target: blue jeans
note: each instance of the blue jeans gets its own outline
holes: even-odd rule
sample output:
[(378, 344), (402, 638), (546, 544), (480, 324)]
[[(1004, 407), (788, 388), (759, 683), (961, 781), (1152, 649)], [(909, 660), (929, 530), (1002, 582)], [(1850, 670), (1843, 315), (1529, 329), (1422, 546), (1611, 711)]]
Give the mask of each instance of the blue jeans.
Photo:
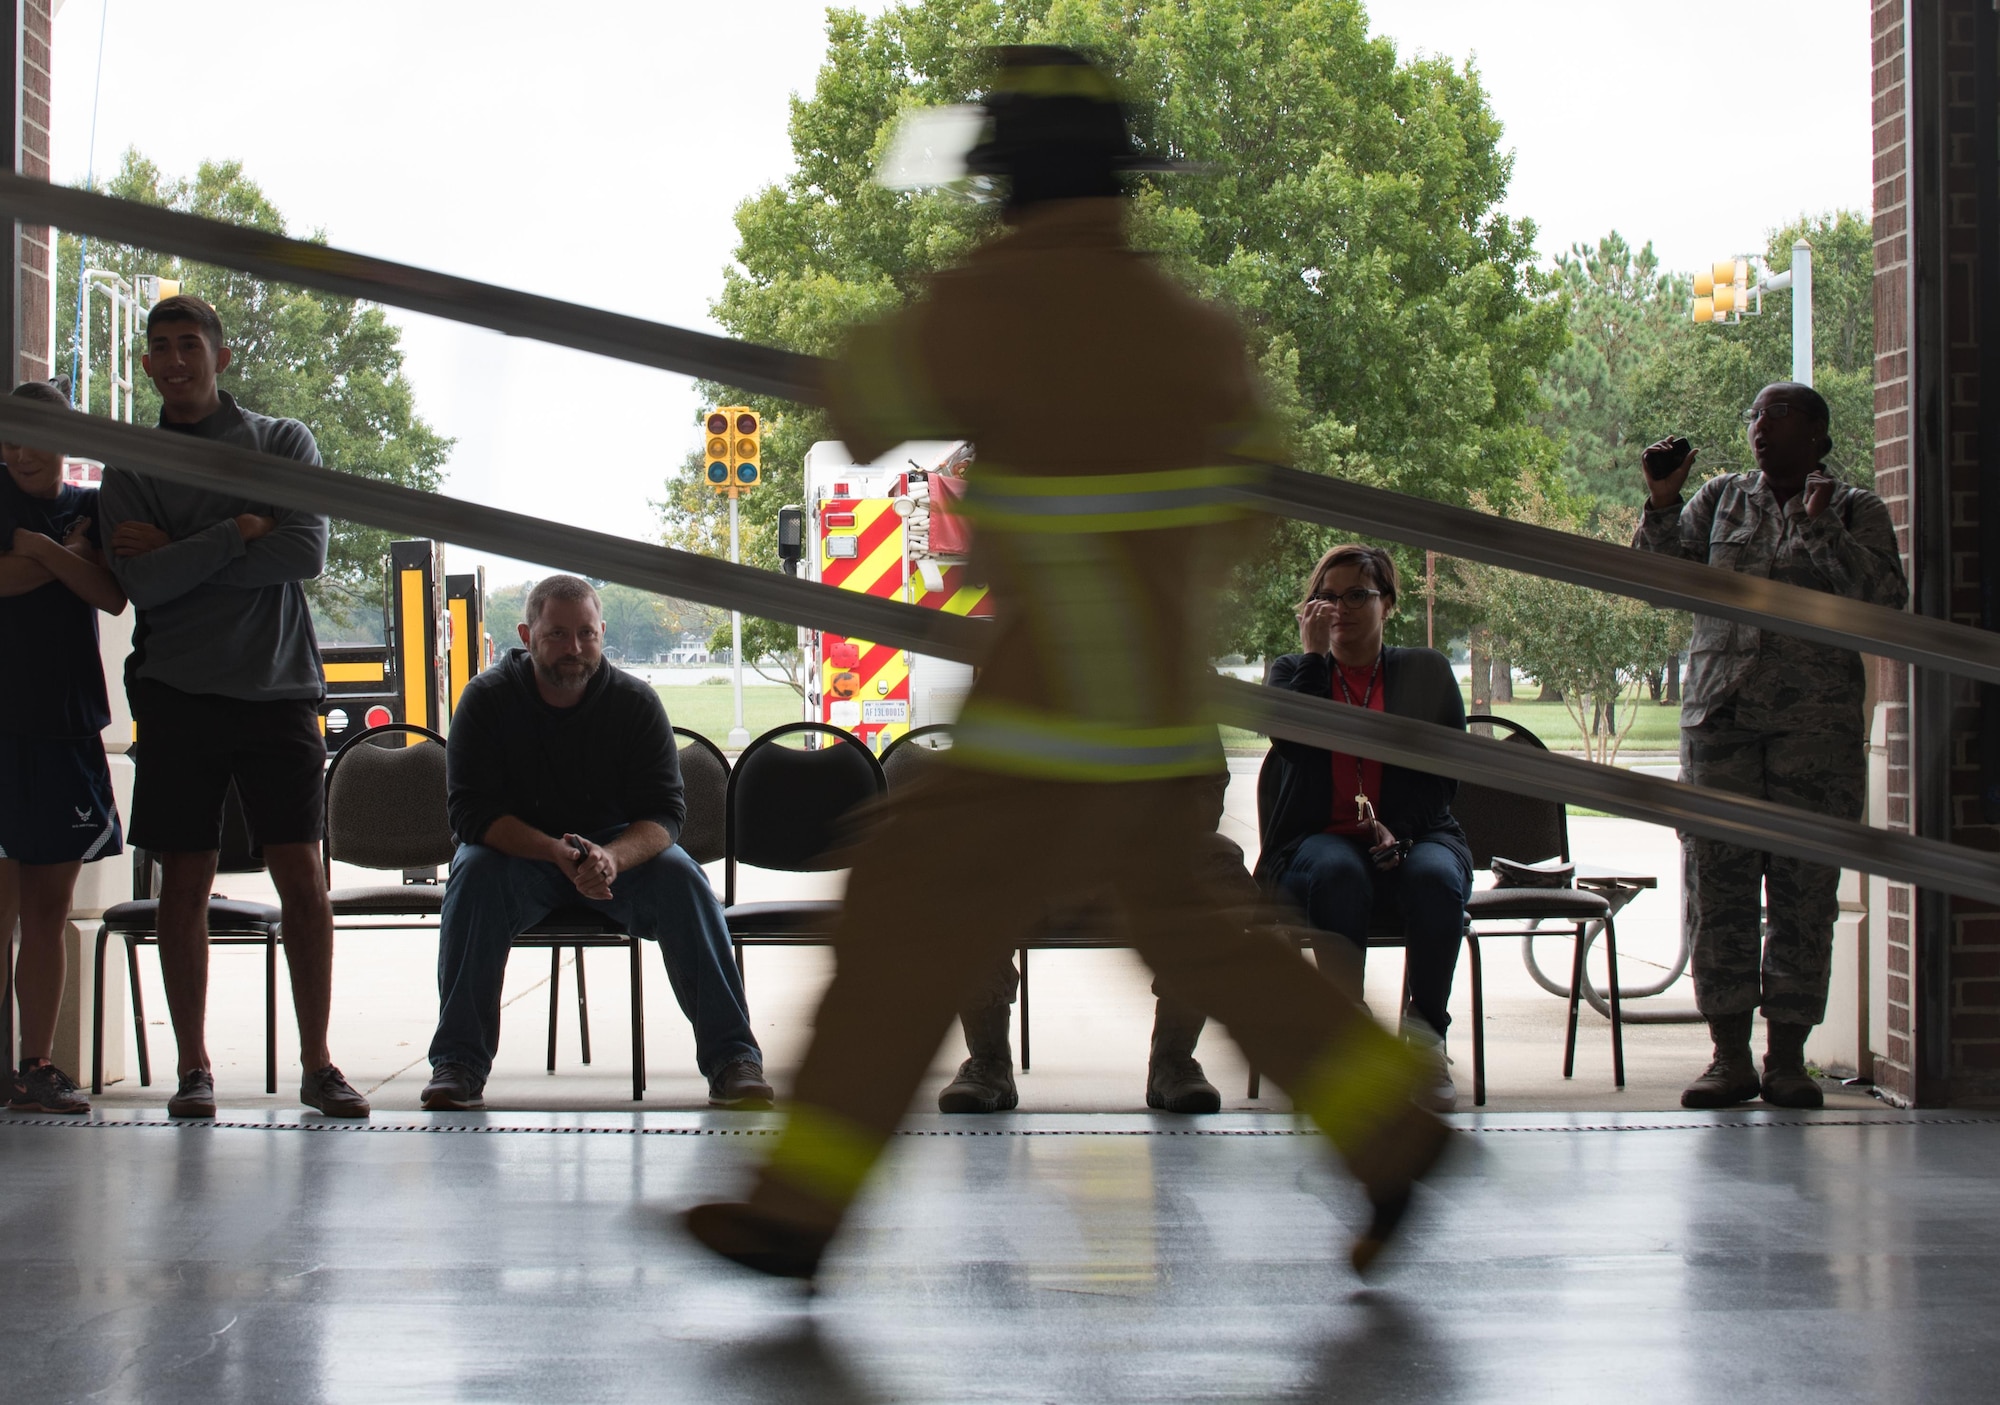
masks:
[[(675, 996), (694, 1029), (698, 1069), (709, 1078), (730, 1061), (744, 1057), (761, 1064), (761, 1053), (753, 1035), (723, 911), (704, 872), (678, 845), (615, 878), (609, 901), (586, 899), (553, 863), (511, 857), (482, 845), (464, 844), (454, 855), (441, 916), (439, 956), (440, 1020), (428, 1053), (432, 1065), (458, 1063), (482, 1081), (489, 1074), (499, 1042), (503, 974), (514, 936), (563, 906), (584, 905), (602, 911), (634, 935), (658, 942)], [(589, 837), (605, 844), (619, 831)]]
[(1280, 889), (1302, 909), (1314, 930), (1344, 937), (1364, 952), (1372, 921), (1400, 917), (1406, 944), (1406, 968), (1410, 1002), (1419, 1016), (1441, 1035), (1449, 1024), (1448, 1002), (1463, 934), (1464, 908), (1471, 889), (1471, 873), (1463, 857), (1453, 848), (1437, 842), (1418, 841), (1394, 870), (1376, 870), (1361, 838), (1319, 833), (1304, 839), (1279, 880)]

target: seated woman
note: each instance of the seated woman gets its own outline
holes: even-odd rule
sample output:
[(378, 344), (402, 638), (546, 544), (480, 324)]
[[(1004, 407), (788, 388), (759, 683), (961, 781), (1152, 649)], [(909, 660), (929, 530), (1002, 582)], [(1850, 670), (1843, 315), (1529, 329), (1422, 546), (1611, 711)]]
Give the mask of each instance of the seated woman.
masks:
[[(1456, 1098), (1442, 1044), (1471, 878), (1471, 852), (1449, 806), (1457, 787), (1452, 779), (1276, 739), (1270, 764), (1278, 768), (1275, 800), (1264, 815), (1257, 878), (1300, 908), (1313, 928), (1353, 943), (1351, 952), (1314, 945), (1323, 969), (1358, 968), (1372, 920), (1378, 915), (1400, 925), (1406, 944), (1408, 1007), (1403, 1018), (1405, 1036), (1435, 1052), (1434, 1105), (1448, 1111)], [(1301, 652), (1276, 659), (1269, 678), (1271, 686), (1464, 730), (1466, 714), (1456, 678), (1446, 656), (1432, 649), (1384, 647), (1384, 626), (1398, 599), (1397, 573), (1391, 556), (1380, 548), (1353, 544), (1333, 548), (1318, 562), (1298, 611)]]

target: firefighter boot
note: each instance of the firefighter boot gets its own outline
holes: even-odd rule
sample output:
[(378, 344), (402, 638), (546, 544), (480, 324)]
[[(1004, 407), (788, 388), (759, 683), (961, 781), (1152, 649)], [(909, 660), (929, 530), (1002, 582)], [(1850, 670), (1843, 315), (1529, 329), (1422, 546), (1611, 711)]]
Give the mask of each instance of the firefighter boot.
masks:
[(1767, 1024), (1767, 1053), (1763, 1062), (1761, 1093), (1765, 1102), (1781, 1107), (1799, 1109), (1816, 1109), (1823, 1106), (1823, 1091), (1806, 1069), (1804, 1047), (1813, 1026), (1770, 1020)]
[(963, 1061), (954, 1079), (938, 1094), (938, 1109), (944, 1113), (991, 1113), (1013, 1109), (1018, 1105), (1009, 1038), (1011, 1004), (999, 1003), (960, 1011), (960, 1019), (970, 1057)]
[(1156, 1020), (1151, 1042), (1146, 1099), (1149, 1108), (1184, 1114), (1206, 1114), (1220, 1111), (1220, 1091), (1206, 1079), (1201, 1064), (1192, 1056), (1205, 1023), (1205, 1015), (1161, 997), (1156, 1003)]
[(1710, 1018), (1708, 1022), (1714, 1047), (1714, 1058), (1704, 1073), (1683, 1091), (1681, 1102), (1683, 1107), (1693, 1109), (1722, 1108), (1749, 1101), (1760, 1095), (1760, 1083), (1750, 1043), (1754, 1012), (1744, 1012)]

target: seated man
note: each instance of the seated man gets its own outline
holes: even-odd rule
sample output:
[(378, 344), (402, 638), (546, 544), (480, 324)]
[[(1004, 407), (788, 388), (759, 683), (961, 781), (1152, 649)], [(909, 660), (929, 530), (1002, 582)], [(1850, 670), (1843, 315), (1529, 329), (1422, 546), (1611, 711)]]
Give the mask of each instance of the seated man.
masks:
[(675, 843), (687, 811), (674, 737), (659, 697), (649, 685), (603, 663), (601, 603), (591, 584), (572, 575), (554, 575), (536, 584), (526, 598), (520, 648), (467, 684), (453, 718), (447, 761), (450, 822), (459, 842), (442, 911), (439, 968), (441, 1016), (429, 1053), (434, 1073), (421, 1098), (427, 1111), (478, 1108), (498, 1045), (504, 969), (514, 936), (561, 907), (583, 903), (605, 912), (637, 936), (660, 942), (675, 995), (694, 1028), (698, 1069), (709, 1079), (709, 1103), (730, 1108), (769, 1108), (774, 1091), (765, 1083), (722, 910), (702, 869)]

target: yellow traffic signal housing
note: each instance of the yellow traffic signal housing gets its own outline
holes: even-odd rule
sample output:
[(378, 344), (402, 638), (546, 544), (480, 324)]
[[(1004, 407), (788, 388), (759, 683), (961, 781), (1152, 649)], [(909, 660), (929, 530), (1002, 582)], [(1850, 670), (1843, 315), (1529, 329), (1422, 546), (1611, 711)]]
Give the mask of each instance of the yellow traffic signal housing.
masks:
[(730, 458), (732, 435), (732, 415), (728, 409), (715, 409), (705, 417), (704, 477), (714, 492), (721, 493), (729, 491), (732, 485), (732, 472)]
[(746, 407), (733, 407), (731, 454), (732, 480), (739, 491), (755, 487), (761, 480), (761, 419), (755, 412)]
[(1693, 280), (1692, 320), (1698, 323), (1739, 321), (1745, 311), (1750, 290), (1750, 272), (1747, 258), (1716, 261), (1711, 268), (1698, 271)]

